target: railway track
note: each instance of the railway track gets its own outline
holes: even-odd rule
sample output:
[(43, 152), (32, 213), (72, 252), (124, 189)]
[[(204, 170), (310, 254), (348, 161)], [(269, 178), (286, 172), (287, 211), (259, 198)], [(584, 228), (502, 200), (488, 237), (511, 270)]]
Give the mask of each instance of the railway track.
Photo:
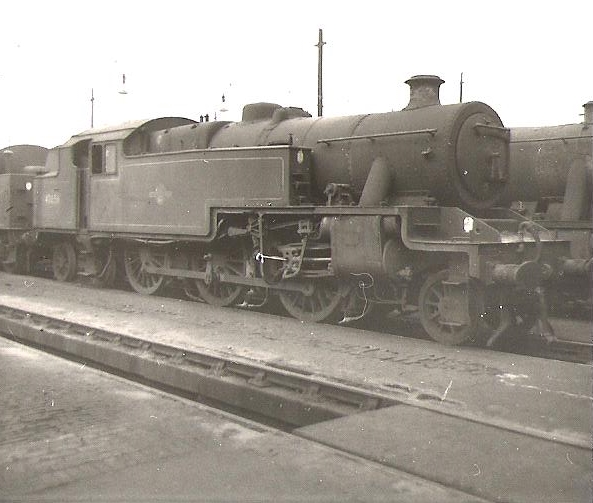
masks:
[[(508, 334), (500, 338), (491, 348), (484, 348), (484, 351), (497, 351), (575, 363), (589, 364), (593, 362), (593, 336), (580, 336), (573, 340), (569, 334), (565, 333), (566, 320), (559, 318), (551, 318), (551, 326), (560, 325), (555, 330), (555, 338), (547, 340), (539, 335), (533, 330), (526, 333), (522, 330), (510, 330)], [(422, 328), (415, 311), (403, 316), (388, 315), (378, 319), (364, 320), (350, 324), (351, 328), (376, 331), (388, 335), (397, 335), (417, 339), (430, 340)], [(287, 316), (278, 305), (270, 309), (257, 307), (253, 308), (246, 305), (233, 308), (241, 311), (246, 309), (282, 317)], [(591, 321), (589, 313), (585, 313), (580, 317), (569, 321), (587, 335), (590, 331)], [(191, 299), (197, 302), (203, 302), (196, 299)], [(481, 347), (477, 343), (475, 347)]]
[(516, 340), (503, 343), (498, 350), (519, 354), (574, 363), (589, 364), (593, 361), (593, 346), (591, 343), (571, 341), (560, 338), (554, 340), (548, 341), (536, 336), (531, 335), (518, 341)]

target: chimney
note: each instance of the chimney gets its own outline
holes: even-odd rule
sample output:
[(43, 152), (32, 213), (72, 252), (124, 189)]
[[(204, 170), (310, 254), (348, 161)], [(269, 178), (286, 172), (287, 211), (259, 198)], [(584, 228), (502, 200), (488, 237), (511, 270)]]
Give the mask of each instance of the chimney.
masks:
[(593, 124), (593, 101), (589, 101), (583, 105), (584, 111), (584, 121), (583, 121), (585, 125)]
[(445, 82), (440, 77), (433, 75), (416, 75), (404, 82), (410, 86), (410, 100), (408, 105), (402, 110), (413, 110), (424, 107), (435, 105), (440, 105), (439, 92), (439, 86)]

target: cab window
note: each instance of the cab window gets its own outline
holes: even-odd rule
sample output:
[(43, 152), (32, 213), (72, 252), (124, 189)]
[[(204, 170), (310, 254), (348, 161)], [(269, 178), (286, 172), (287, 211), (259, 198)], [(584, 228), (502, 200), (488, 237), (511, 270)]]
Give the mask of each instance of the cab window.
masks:
[(104, 145), (92, 145), (92, 174), (115, 174), (117, 170), (116, 145), (114, 144), (108, 144)]

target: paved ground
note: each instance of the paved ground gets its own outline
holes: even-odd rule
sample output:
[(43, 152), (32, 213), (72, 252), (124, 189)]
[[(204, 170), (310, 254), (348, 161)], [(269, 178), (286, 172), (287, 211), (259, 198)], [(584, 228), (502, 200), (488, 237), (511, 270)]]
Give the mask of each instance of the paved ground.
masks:
[(0, 274), (0, 302), (15, 307), (34, 310), (64, 319), (125, 333), (191, 350), (236, 355), (283, 367), (303, 369), (313, 373), (390, 389), (411, 389), (456, 403), (463, 409), (501, 421), (509, 421), (545, 432), (572, 435), (589, 442), (593, 430), (592, 395), (593, 369), (591, 365), (580, 365), (471, 348), (447, 347), (432, 342), (343, 327), (303, 323), (293, 319), (232, 309), (220, 309), (204, 304), (165, 298), (147, 297), (120, 291), (95, 289), (36, 278)]
[[(470, 348), (450, 348), (426, 341), (343, 327), (301, 323), (292, 319), (232, 309), (217, 309), (207, 305), (164, 298), (144, 297), (126, 292), (91, 289), (83, 286), (61, 284), (40, 279), (0, 274), (0, 303), (192, 350), (252, 359), (272, 365), (308, 371), (312, 373), (380, 388), (414, 390), (431, 398), (426, 402), (437, 408), (443, 401), (452, 410), (494, 423), (499, 426), (476, 427), (420, 407), (398, 406), (372, 413), (360, 414), (302, 429), (299, 434), (376, 461), (389, 467), (435, 479), (489, 499), (520, 502), (545, 500), (550, 495), (550, 501), (591, 501), (591, 436), (593, 428), (592, 400), (592, 365), (581, 365)], [(143, 480), (142, 474), (135, 471), (133, 476)], [(501, 430), (500, 425), (507, 425), (512, 431)]]
[(60, 359), (0, 338), (0, 404), (0, 501), (348, 501), (480, 501), (475, 498), (387, 467), (336, 451), (306, 440), (265, 428), (220, 412), (137, 385), (81, 365)]

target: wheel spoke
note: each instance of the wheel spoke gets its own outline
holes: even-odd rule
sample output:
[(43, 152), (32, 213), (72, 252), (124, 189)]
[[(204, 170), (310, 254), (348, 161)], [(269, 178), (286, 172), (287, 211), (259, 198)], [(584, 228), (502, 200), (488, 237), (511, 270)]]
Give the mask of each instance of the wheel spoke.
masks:
[[(124, 253), (124, 261), (126, 276), (133, 289), (139, 293), (147, 295), (155, 294), (162, 286), (165, 278), (161, 275), (148, 273), (143, 269), (144, 264), (149, 265), (159, 265), (159, 262), (148, 247), (128, 247)], [(161, 265), (164, 265), (166, 259), (162, 258)], [(160, 254), (159, 257), (164, 257)]]
[[(236, 276), (243, 277), (245, 273), (245, 263), (235, 257), (231, 257), (224, 253), (220, 252), (214, 252), (209, 255), (211, 255), (212, 279), (208, 282), (199, 279), (195, 280), (195, 285), (199, 295), (206, 303), (220, 307), (226, 307), (241, 302), (246, 290), (244, 286), (231, 283), (221, 282), (219, 279), (222, 274), (230, 276)], [(194, 256), (190, 261), (190, 265), (191, 269), (201, 272), (206, 272), (209, 265), (207, 260)]]
[(429, 290), (429, 295), (431, 299), (431, 302), (433, 302), (437, 304), (443, 299), (444, 295), (444, 293), (442, 289), (436, 287), (436, 286)]
[(333, 321), (341, 311), (342, 299), (339, 294), (339, 290), (336, 284), (329, 282), (319, 282), (313, 286), (313, 291), (309, 294), (297, 291), (280, 291), (279, 295), (281, 302), (289, 313), (296, 318), (302, 321), (313, 322)]
[[(443, 283), (449, 278), (448, 271), (444, 270), (427, 278), (420, 291), (418, 304), (421, 323), (426, 332), (433, 340), (446, 344), (455, 345), (460, 344), (475, 336), (477, 332), (481, 304), (479, 291), (473, 291), (469, 286), (463, 290), (463, 294), (467, 295), (467, 301), (469, 308), (469, 321), (460, 325), (447, 322), (451, 313), (443, 312), (447, 307), (445, 287)], [(458, 290), (456, 295), (462, 295)]]

